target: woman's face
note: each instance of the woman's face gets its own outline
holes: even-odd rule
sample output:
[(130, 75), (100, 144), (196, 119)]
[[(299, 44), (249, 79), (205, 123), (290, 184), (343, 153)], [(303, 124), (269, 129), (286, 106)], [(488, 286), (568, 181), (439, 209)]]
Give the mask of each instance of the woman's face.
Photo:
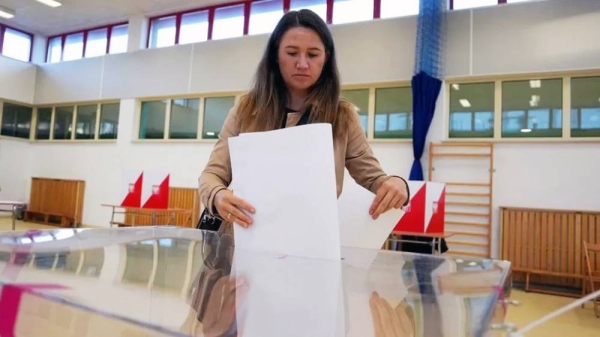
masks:
[(324, 45), (317, 33), (311, 29), (302, 27), (295, 27), (290, 29), (283, 35), (278, 52), (278, 60), (280, 71), (289, 91), (305, 91), (310, 87), (318, 80), (320, 76), (327, 58)]

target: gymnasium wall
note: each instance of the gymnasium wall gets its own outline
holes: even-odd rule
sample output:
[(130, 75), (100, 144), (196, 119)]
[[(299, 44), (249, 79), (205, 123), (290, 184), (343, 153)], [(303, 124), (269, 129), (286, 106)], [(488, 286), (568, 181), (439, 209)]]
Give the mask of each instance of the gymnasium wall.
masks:
[[(247, 89), (268, 37), (261, 35), (148, 50), (143, 49), (128, 53), (53, 64), (42, 64), (35, 73), (34, 103), (41, 104), (121, 99), (119, 138), (116, 143), (31, 143), (30, 170), (22, 173), (24, 180), (31, 175), (85, 179), (87, 183), (83, 223), (107, 227), (110, 213), (99, 204), (118, 202), (122, 169), (141, 168), (168, 169), (172, 174), (172, 185), (194, 187), (214, 143), (209, 141), (177, 142), (131, 141), (136, 131), (135, 116), (140, 107), (136, 99), (237, 91)], [(596, 43), (596, 32), (600, 31), (600, 2), (593, 0), (551, 0), (458, 11), (449, 13), (446, 60), (446, 78), (455, 78), (600, 68), (600, 44)], [(597, 209), (600, 198), (600, 181), (592, 175), (600, 169), (600, 151), (597, 143), (541, 143), (523, 141), (518, 143), (499, 142), (495, 144), (494, 203), (494, 230), (497, 231), (497, 206), (514, 206), (571, 209)], [(364, 84), (394, 81), (410, 81), (413, 69), (416, 26), (415, 16), (333, 26), (343, 84)], [(408, 175), (412, 159), (412, 147), (410, 141), (381, 142), (373, 141), (372, 146), (384, 168), (391, 174)], [(447, 97), (442, 93), (430, 132), (429, 140), (438, 141), (446, 138)], [(481, 174), (481, 168), (476, 166), (459, 167), (460, 174)], [(18, 73), (5, 71), (0, 62), (0, 78), (15, 78)], [(5, 162), (5, 148), (13, 145), (3, 140), (0, 162)]]
[[(28, 187), (29, 171), (31, 164), (29, 160), (32, 148), (30, 143), (22, 140), (5, 138), (0, 140), (0, 199), (9, 199), (26, 200), (29, 195)], [(0, 56), (0, 97), (6, 100), (31, 104), (33, 100), (35, 85), (36, 73), (37, 69), (35, 65)]]
[(3, 99), (15, 101), (29, 104), (33, 103), (37, 68), (35, 65), (12, 59), (4, 56), (0, 56), (0, 97)]

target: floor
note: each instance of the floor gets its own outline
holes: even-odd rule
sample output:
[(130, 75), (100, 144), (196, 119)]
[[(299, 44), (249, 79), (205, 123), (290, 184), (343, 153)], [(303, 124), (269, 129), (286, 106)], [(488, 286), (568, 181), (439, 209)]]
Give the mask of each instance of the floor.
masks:
[[(568, 312), (561, 316), (532, 330), (523, 337), (562, 337), (566, 336), (587, 337), (596, 337), (600, 336), (600, 318), (595, 317), (593, 311), (593, 307), (590, 302), (585, 309), (577, 308)], [(528, 293), (514, 288), (510, 297), (521, 302), (521, 306), (513, 306), (509, 307), (508, 314), (506, 318), (506, 322), (514, 323), (518, 327), (524, 327), (529, 323), (568, 304), (575, 299), (571, 298), (532, 293)], [(53, 227), (17, 221), (17, 230), (57, 228)], [(0, 231), (6, 231), (12, 229), (11, 219), (7, 217), (0, 217)]]

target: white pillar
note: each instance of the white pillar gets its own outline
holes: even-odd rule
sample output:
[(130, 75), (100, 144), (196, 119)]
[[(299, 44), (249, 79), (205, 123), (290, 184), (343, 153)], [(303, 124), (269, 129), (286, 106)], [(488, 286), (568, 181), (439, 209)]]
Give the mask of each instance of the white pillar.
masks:
[(133, 52), (141, 49), (145, 49), (148, 35), (148, 28), (149, 22), (148, 18), (140, 15), (129, 18), (128, 35), (128, 52)]
[(32, 48), (32, 57), (31, 62), (35, 64), (42, 64), (46, 62), (46, 58), (47, 38), (44, 36), (36, 34), (33, 39)]

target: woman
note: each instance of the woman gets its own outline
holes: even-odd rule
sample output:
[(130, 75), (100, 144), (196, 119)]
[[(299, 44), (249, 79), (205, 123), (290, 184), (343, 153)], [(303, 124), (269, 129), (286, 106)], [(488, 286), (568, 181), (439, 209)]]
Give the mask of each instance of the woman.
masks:
[(201, 199), (211, 216), (217, 216), (225, 221), (221, 227), (227, 230), (233, 222), (247, 228), (253, 223), (250, 215), (256, 211), (249, 203), (237, 197), (227, 188), (232, 178), (228, 145), (228, 138), (244, 132), (266, 131), (308, 123), (330, 123), (333, 129), (335, 165), (338, 198), (341, 193), (345, 167), (356, 182), (376, 195), (369, 212), (374, 219), (391, 208), (399, 208), (408, 203), (408, 186), (402, 178), (385, 174), (373, 154), (360, 123), (359, 116), (351, 103), (340, 99), (340, 85), (333, 39), (325, 22), (315, 12), (305, 10), (291, 11), (283, 16), (271, 36), (257, 70), (254, 84), (249, 93), (240, 98), (227, 117), (207, 165), (199, 179)]

